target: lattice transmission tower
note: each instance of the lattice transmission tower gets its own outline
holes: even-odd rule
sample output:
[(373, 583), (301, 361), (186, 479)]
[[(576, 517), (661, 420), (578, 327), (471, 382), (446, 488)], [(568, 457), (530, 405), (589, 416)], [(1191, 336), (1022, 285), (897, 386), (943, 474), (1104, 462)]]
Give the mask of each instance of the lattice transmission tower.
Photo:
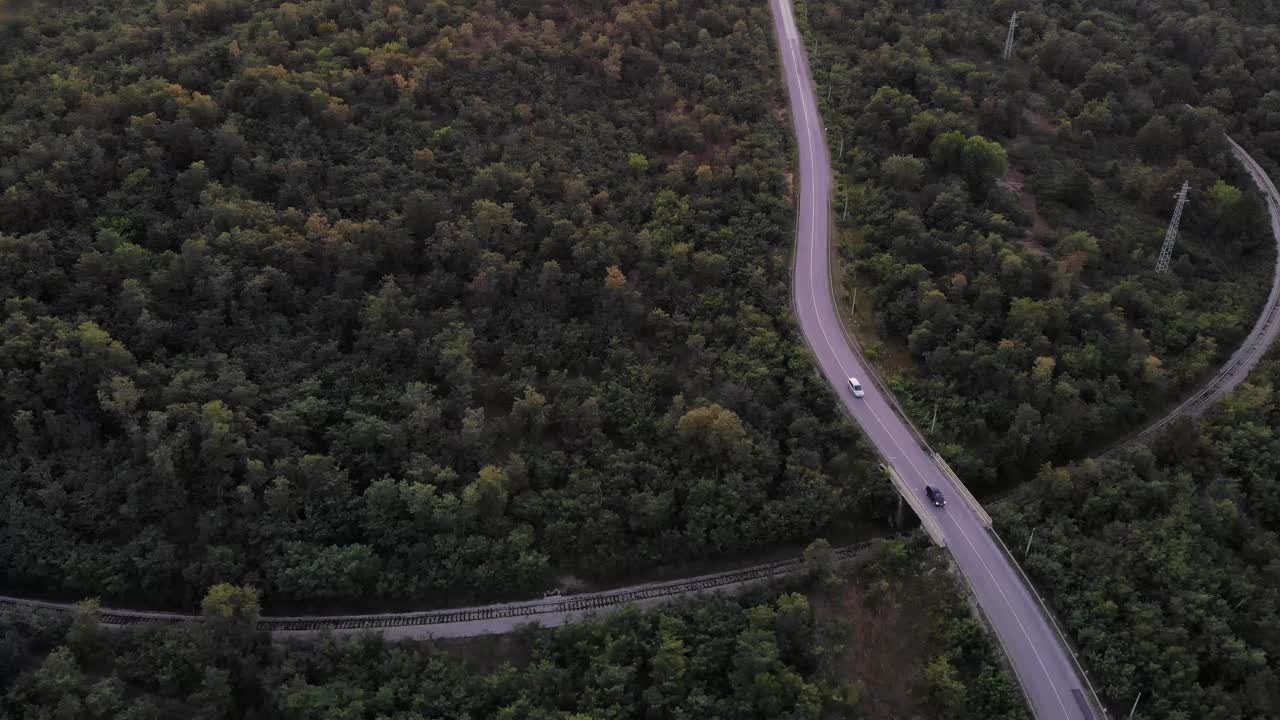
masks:
[(1180, 219), (1187, 201), (1190, 188), (1189, 182), (1184, 181), (1180, 191), (1176, 196), (1178, 201), (1174, 210), (1155, 269), (1157, 273), (1166, 272), (1169, 264), (1179, 228)]
[(1011, 57), (1013, 49), (1015, 33), (1018, 11), (1014, 11), (1011, 16), (1003, 54), (1003, 58), (1007, 59)]

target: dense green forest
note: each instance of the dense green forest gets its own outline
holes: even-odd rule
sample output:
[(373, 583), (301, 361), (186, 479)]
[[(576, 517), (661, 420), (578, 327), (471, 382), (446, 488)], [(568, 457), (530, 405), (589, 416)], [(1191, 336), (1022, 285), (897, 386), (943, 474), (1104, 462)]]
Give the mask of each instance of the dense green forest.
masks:
[[(892, 543), (883, 556), (857, 571), (852, 583), (830, 574), (806, 596), (799, 587), (757, 591), (740, 598), (712, 597), (644, 613), (631, 609), (606, 618), (553, 630), (526, 630), (510, 638), (450, 642), (442, 646), (418, 641), (386, 642), (375, 636), (272, 644), (245, 624), (255, 611), (253, 595), (225, 585), (205, 602), (206, 624), (111, 631), (107, 636), (88, 611), (75, 618), (17, 614), (0, 617), (0, 717), (27, 720), (52, 718), (357, 720), (383, 718), (542, 720), (651, 719), (796, 720), (826, 718), (934, 718), (949, 720), (1027, 720), (1020, 693), (950, 579), (944, 575), (928, 580), (929, 593), (897, 597), (904, 586), (941, 571), (941, 552)], [(916, 673), (864, 671), (855, 656), (886, 627), (919, 633), (921, 643), (897, 653)], [(911, 616), (918, 627), (884, 622), (887, 612)], [(837, 621), (825, 617), (852, 604), (859, 609)]]
[[(836, 193), (847, 300), (855, 286), (862, 290), (856, 313), (889, 380), (918, 424), (928, 426), (937, 411), (935, 442), (965, 480), (979, 490), (1017, 483), (1047, 460), (1065, 462), (1114, 441), (1178, 399), (1228, 356), (1251, 326), (1269, 285), (1274, 249), (1262, 199), (1228, 150), (1226, 130), (1262, 161), (1280, 148), (1280, 25), (1258, 25), (1252, 4), (1074, 0), (1067, 2), (936, 2), (932, 0), (837, 0), (799, 6), (842, 186)], [(1169, 274), (1152, 271), (1179, 188), (1185, 179), (1194, 186)], [(1014, 57), (1001, 60), (1009, 16), (1020, 9)]]
[(1138, 717), (1183, 720), (1280, 717), (1280, 482), (1280, 395), (1280, 358), (1271, 357), (1200, 426), (1182, 421), (1148, 448), (1128, 448), (1109, 458), (1042, 470), (1032, 482), (992, 510), (997, 525), (1015, 548), (1033, 539), (1024, 566), (1059, 614), (1101, 691), (1114, 708), (1127, 707), (1141, 691)]
[[(1135, 717), (1181, 720), (1280, 717), (1280, 439), (1280, 403), (1274, 396), (1280, 363), (1272, 359), (1200, 428), (1181, 422), (1154, 445), (1067, 467), (1041, 467), (1044, 462), (1072, 460), (1138, 426), (1205, 376), (1251, 327), (1272, 267), (1272, 243), (1261, 199), (1229, 153), (1222, 135), (1227, 131), (1270, 168), (1280, 156), (1280, 30), (1258, 20), (1276, 12), (1239, 3), (1109, 2), (1021, 3), (839, 2), (807, 10), (815, 71), (849, 200), (841, 238), (847, 289), (862, 288), (858, 317), (882, 342), (872, 347), (913, 417), (928, 422), (937, 403), (937, 441), (967, 480), (989, 487), (1035, 477), (993, 510), (997, 528), (1019, 552), (1032, 540), (1024, 565), (1060, 617), (1104, 699), (1114, 710), (1126, 712), (1141, 692)], [(1169, 275), (1151, 272), (1178, 186), (1186, 179), (1194, 186)], [(1021, 9), (1014, 59), (1000, 61), (1009, 14)]]
[(370, 597), (457, 599), (548, 587), (559, 570), (605, 577), (669, 561), (733, 554), (785, 540), (807, 540), (834, 521), (858, 517), (888, 492), (803, 351), (788, 308), (791, 211), (784, 177), (789, 145), (766, 4), (727, 2), (537, 2), (334, 0), (282, 3), (253, 0), (16, 3), (0, 15), (0, 390), (0, 583), (7, 588), (152, 605), (190, 605), (214, 582), (253, 583), (269, 602), (351, 604)]
[[(857, 286), (863, 332), (913, 417), (927, 425), (937, 403), (937, 441), (966, 479), (989, 488), (1034, 478), (993, 509), (996, 525), (1055, 609), (1105, 701), (1123, 717), (1141, 692), (1135, 718), (1182, 720), (1280, 718), (1280, 401), (1275, 398), (1280, 362), (1272, 358), (1201, 426), (1182, 421), (1153, 445), (1060, 468), (1044, 462), (1075, 460), (1150, 419), (1224, 358), (1252, 324), (1274, 262), (1262, 200), (1230, 154), (1222, 133), (1228, 132), (1275, 172), (1280, 146), (1280, 34), (1275, 8), (1236, 2), (1162, 2), (962, 3), (838, 0), (801, 9), (843, 187), (835, 199), (841, 223), (846, 292)], [(1185, 179), (1194, 186), (1169, 274), (1151, 272), (1176, 191)], [(1021, 10), (1014, 58), (1000, 60), (1010, 13)]]

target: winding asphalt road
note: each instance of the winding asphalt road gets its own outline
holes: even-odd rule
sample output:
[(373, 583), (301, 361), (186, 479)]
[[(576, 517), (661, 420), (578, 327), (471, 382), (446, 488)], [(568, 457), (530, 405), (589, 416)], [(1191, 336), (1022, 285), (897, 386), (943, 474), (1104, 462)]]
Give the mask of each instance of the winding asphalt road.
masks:
[[(830, 233), (831, 167), (804, 46), (795, 24), (791, 0), (771, 0), (799, 154), (799, 194), (794, 284), (794, 304), (800, 326), (821, 371), (866, 435), (911, 491), (923, 494), (925, 485), (943, 488), (953, 501), (940, 510), (928, 505), (960, 570), (1003, 647), (1036, 717), (1040, 720), (1094, 718), (1086, 699), (1090, 693), (1049, 621), (1013, 566), (971, 506), (958, 500), (963, 496), (916, 438), (911, 426), (893, 410), (883, 389), (870, 382), (875, 377), (845, 334), (835, 309), (830, 272)], [(848, 386), (849, 377), (858, 377), (866, 390), (864, 398), (854, 398)]]
[[(831, 167), (804, 47), (796, 27), (790, 0), (770, 0), (799, 152), (800, 189), (793, 301), (799, 324), (820, 368), (852, 416), (897, 475), (896, 484), (917, 496), (913, 506), (924, 513), (925, 527), (949, 548), (1007, 656), (1038, 720), (1095, 718), (1096, 699), (1076, 671), (1066, 649), (1022, 577), (974, 501), (966, 503), (967, 492), (936, 464), (911, 427), (896, 412), (836, 316), (829, 270)], [(805, 570), (804, 562), (791, 560), (697, 577), (531, 601), (410, 613), (262, 618), (258, 627), (279, 636), (308, 635), (324, 631), (343, 633), (377, 630), (389, 637), (457, 637), (509, 631), (526, 622), (557, 625), (621, 606), (649, 606), (674, 598), (707, 591), (731, 591), (748, 584)], [(1250, 336), (1215, 377), (1180, 406), (1137, 436), (1147, 436), (1182, 414), (1197, 415), (1241, 382), (1280, 333), (1280, 252), (1270, 296)], [(1280, 194), (1265, 172), (1236, 142), (1230, 141), (1236, 153), (1266, 197), (1274, 234), (1280, 247)], [(103, 622), (112, 625), (163, 624), (196, 621), (199, 616), (103, 608)], [(0, 613), (7, 608), (27, 608), (70, 613), (74, 605), (0, 596)], [(926, 484), (947, 489), (952, 500), (943, 511), (918, 501)], [(851, 376), (860, 378), (866, 391), (865, 398), (853, 398), (846, 382)], [(851, 556), (867, 548), (863, 545), (841, 548), (839, 555)]]

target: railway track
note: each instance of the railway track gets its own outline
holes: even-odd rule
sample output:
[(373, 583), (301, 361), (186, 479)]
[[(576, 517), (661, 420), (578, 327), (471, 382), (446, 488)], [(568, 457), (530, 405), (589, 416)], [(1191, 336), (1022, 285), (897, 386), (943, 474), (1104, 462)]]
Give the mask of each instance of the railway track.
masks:
[[(263, 616), (256, 623), (259, 630), (275, 633), (299, 633), (436, 627), (467, 623), (574, 616), (621, 606), (691, 595), (797, 573), (810, 566), (802, 558), (793, 558), (738, 570), (598, 592), (545, 598), (531, 601), (471, 607), (401, 613), (320, 616)], [(1271, 292), (1259, 318), (1241, 346), (1209, 382), (1169, 413), (1133, 437), (1129, 442), (1144, 440), (1159, 432), (1181, 416), (1199, 416), (1212, 404), (1239, 385), (1267, 351), (1280, 330), (1280, 193), (1264, 170), (1238, 143), (1227, 137), (1235, 153), (1266, 198), (1278, 251)], [(103, 608), (99, 612), (100, 621), (107, 626), (164, 625), (201, 621), (198, 615)], [(0, 610), (38, 610), (65, 614), (75, 612), (75, 605), (0, 596)], [(874, 540), (836, 548), (834, 554), (837, 560), (850, 558), (876, 544)], [(1101, 454), (1110, 454), (1127, 442)]]
[[(324, 631), (344, 631), (418, 627), (522, 618), (536, 619), (540, 616), (560, 616), (577, 615), (637, 603), (692, 595), (795, 574), (810, 568), (811, 564), (799, 557), (732, 571), (598, 592), (552, 597), (531, 601), (464, 608), (399, 613), (321, 616), (265, 616), (258, 619), (257, 629), (274, 633), (302, 633)], [(164, 625), (201, 621), (201, 616), (188, 614), (136, 611), (105, 608), (99, 611), (100, 622), (107, 626)], [(0, 611), (17, 609), (36, 610), (67, 614), (77, 610), (74, 604), (36, 601), (0, 595)], [(835, 560), (849, 559), (874, 546), (877, 540), (846, 545), (833, 550)]]
[[(1242, 383), (1273, 343), (1280, 327), (1280, 193), (1263, 168), (1237, 143), (1228, 137), (1234, 153), (1247, 170), (1266, 199), (1277, 246), (1277, 262), (1268, 299), (1254, 327), (1238, 349), (1209, 382), (1195, 392), (1172, 411), (1133, 437), (1130, 442), (1148, 439), (1166, 428), (1178, 418), (1184, 416), (1196, 417), (1203, 414), (1211, 405)], [(1102, 454), (1111, 454), (1117, 447)]]

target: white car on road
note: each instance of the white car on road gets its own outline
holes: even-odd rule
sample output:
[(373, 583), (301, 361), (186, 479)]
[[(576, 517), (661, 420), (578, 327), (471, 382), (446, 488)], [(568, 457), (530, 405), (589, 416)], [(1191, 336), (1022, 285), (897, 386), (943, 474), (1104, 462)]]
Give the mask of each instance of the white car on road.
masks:
[(861, 398), (865, 395), (863, 388), (857, 379), (851, 377), (849, 380), (849, 385), (855, 398)]

